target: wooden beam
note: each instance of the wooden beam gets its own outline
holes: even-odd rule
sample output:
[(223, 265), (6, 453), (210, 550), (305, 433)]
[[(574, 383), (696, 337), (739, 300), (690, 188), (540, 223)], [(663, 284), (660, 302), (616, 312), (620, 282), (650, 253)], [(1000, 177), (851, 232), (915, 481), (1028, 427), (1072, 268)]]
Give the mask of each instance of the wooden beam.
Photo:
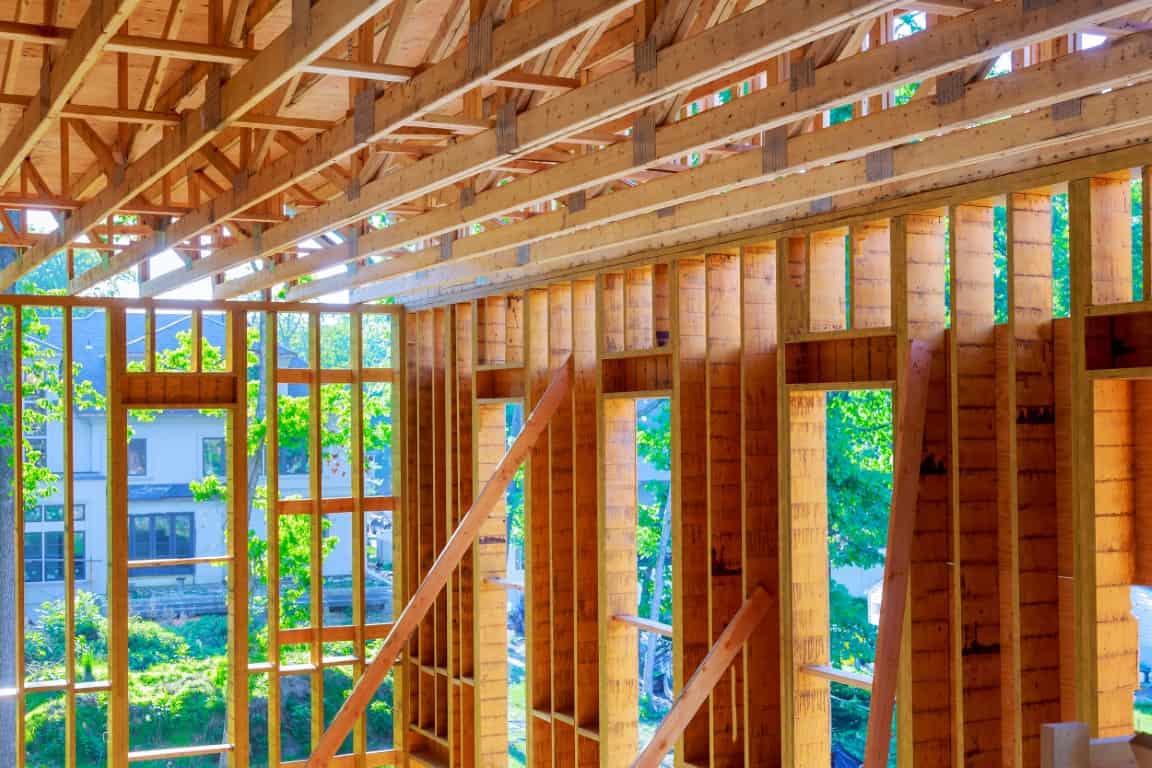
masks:
[(656, 768), (679, 738), (684, 729), (709, 696), (712, 690), (728, 670), (747, 639), (769, 612), (772, 602), (767, 592), (758, 585), (732, 618), (679, 694), (669, 712), (661, 722), (644, 751), (632, 762), (632, 768)]
[(909, 345), (904, 379), (898, 383), (896, 408), (893, 491), (884, 566), (883, 586), (864, 764), (865, 768), (879, 768), (888, 764), (892, 719), (895, 702), (907, 603), (915, 523), (920, 481), (921, 456), (932, 362), (932, 348), (925, 342), (914, 340)]
[[(582, 0), (578, 4), (549, 0), (511, 18), (492, 33), (492, 63), (477, 73), (471, 69), (465, 47), (417, 75), (405, 86), (403, 98), (381, 97), (374, 102), (371, 132), (358, 131), (354, 114), (312, 139), (299, 150), (277, 160), (249, 178), (243, 190), (232, 190), (200, 207), (193, 214), (173, 223), (168, 236), (172, 242), (193, 237), (218, 222), (270, 197), (328, 165), (341, 160), (367, 144), (379, 141), (403, 126), (453, 102), (472, 89), (589, 26), (618, 14), (637, 0)], [(141, 241), (92, 274), (78, 277), (88, 287), (139, 263), (159, 249), (156, 240)], [(369, 197), (372, 184), (361, 190), (360, 199)], [(206, 264), (196, 270), (207, 275)], [(387, 176), (391, 180), (405, 174), (400, 173)], [(83, 290), (79, 281), (72, 291)]]
[(36, 108), (25, 110), (18, 123), (12, 128), (0, 149), (0, 188), (5, 185), (37, 143), (47, 132), (63, 107), (79, 88), (84, 78), (99, 59), (110, 39), (125, 22), (140, 0), (116, 0), (112, 2), (92, 4), (82, 19), (76, 32), (58, 56), (43, 63), (41, 81)]
[(497, 465), (491, 476), (398, 617), (377, 655), (367, 667), (317, 744), (307, 763), (308, 768), (325, 768), (348, 733), (367, 708), (387, 674), (433, 604), (454, 570), (473, 543), (487, 518), (490, 508), (502, 499), (508, 485), (538, 439), (545, 431), (552, 416), (567, 396), (572, 386), (572, 365), (570, 359), (556, 369), (546, 390), (524, 424), (520, 434)]
[[(209, 88), (208, 103), (199, 110), (186, 112), (178, 130), (168, 132), (161, 140), (126, 170), (121, 183), (109, 186), (82, 207), (48, 238), (19, 257), (0, 273), (0, 287), (7, 287), (79, 237), (135, 196), (163, 177), (225, 129), (240, 116), (253, 108), (304, 67), (316, 60), (331, 46), (348, 35), (386, 5), (391, 0), (322, 0), (309, 10), (309, 19), (299, 19), (225, 82)], [(300, 34), (306, 26), (308, 34)], [(209, 78), (222, 75), (218, 72)]]
[[(645, 184), (591, 200), (579, 213), (561, 209), (455, 241), (452, 258), (462, 261), (544, 239), (568, 231), (697, 200), (705, 191), (734, 188), (865, 154), (903, 141), (924, 139), (941, 132), (964, 129), (984, 117), (1037, 109), (1047, 104), (1119, 86), (1152, 70), (1152, 32), (970, 86), (965, 98), (952, 104), (938, 105), (932, 100), (911, 103), (787, 141), (787, 166), (766, 172), (759, 151), (743, 153), (662, 179), (659, 184)], [(622, 154), (615, 146), (479, 195), (468, 209), (442, 208), (365, 235), (359, 242), (359, 256), (391, 252), (416, 242), (595, 181), (604, 181), (633, 168), (632, 152)], [(706, 146), (711, 140), (727, 140), (747, 130), (767, 129), (794, 117), (791, 104), (783, 94), (771, 89), (735, 100), (724, 107), (662, 129), (657, 135), (658, 154), (671, 157)], [(300, 290), (311, 297), (426, 268), (442, 260), (438, 248), (412, 254), (397, 252), (397, 258), (359, 271), (354, 275), (312, 281)], [(218, 299), (240, 295), (340, 263), (344, 254), (334, 247), (311, 254), (308, 259), (289, 261), (273, 270), (221, 284), (216, 291)], [(814, 101), (820, 104), (842, 103), (851, 96), (838, 90)], [(905, 76), (877, 75), (878, 83)], [(917, 35), (892, 47), (917, 40)]]
[[(110, 33), (102, 52), (128, 54), (186, 61), (242, 66), (256, 58), (261, 51), (254, 48), (227, 46), (157, 37)], [(415, 68), (382, 64), (368, 64), (332, 57), (321, 57), (303, 67), (302, 72), (386, 82), (407, 82), (416, 72)], [(6, 21), (0, 23), (0, 40), (10, 40), (47, 46), (54, 49), (66, 46), (76, 37), (77, 30), (61, 27)]]

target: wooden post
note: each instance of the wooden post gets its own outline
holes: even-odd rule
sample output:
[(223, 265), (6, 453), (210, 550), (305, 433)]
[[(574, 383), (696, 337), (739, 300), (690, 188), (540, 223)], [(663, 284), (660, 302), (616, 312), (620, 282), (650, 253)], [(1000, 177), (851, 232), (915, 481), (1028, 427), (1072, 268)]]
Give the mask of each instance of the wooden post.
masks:
[(558, 368), (539, 403), (525, 423), (522, 431), (508, 451), (417, 589), (406, 607), (397, 618), (383, 645), (323, 734), (307, 763), (308, 768), (325, 768), (356, 721), (365, 710), (402, 650), (432, 605), (454, 569), (468, 550), (487, 517), (489, 509), (502, 498), (508, 484), (571, 387), (572, 373), (570, 361)]
[(632, 768), (656, 768), (671, 748), (733, 662), (748, 638), (768, 613), (772, 603), (770, 595), (758, 585), (736, 613), (677, 697), (671, 709), (658, 727), (647, 747), (632, 764)]
[(895, 468), (875, 666), (864, 764), (866, 768), (879, 768), (887, 764), (893, 711), (897, 684), (908, 590), (911, 553), (919, 486), (920, 462), (923, 439), (932, 355), (930, 346), (920, 341), (912, 341), (908, 353), (907, 375), (897, 395), (895, 449)]

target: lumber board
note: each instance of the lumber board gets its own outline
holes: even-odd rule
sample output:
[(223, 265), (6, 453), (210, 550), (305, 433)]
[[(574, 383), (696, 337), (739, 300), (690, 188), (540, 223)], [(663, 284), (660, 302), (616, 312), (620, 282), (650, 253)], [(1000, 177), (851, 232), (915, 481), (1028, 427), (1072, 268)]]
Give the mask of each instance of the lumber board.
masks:
[(904, 368), (904, 375), (898, 383), (894, 410), (895, 432), (893, 490), (884, 565), (883, 587), (864, 765), (871, 768), (887, 765), (905, 624), (920, 477), (920, 462), (927, 415), (933, 353), (931, 345), (913, 340), (908, 351), (908, 360)]
[(769, 612), (772, 602), (767, 592), (756, 586), (720, 634), (704, 659), (680, 692), (670, 711), (661, 722), (648, 746), (632, 764), (633, 768), (653, 768), (661, 763), (663, 756), (673, 745), (680, 734), (733, 663), (745, 642)]
[[(746, 596), (759, 584), (773, 602), (769, 613), (778, 616), (780, 598), (779, 547), (777, 411), (778, 383), (776, 368), (778, 354), (775, 282), (776, 278), (775, 249), (771, 245), (743, 248), (741, 253), (742, 415), (741, 442), (742, 474), (743, 577)], [(745, 693), (746, 764), (768, 766), (780, 765), (780, 638), (777, 632), (766, 631), (753, 634), (746, 642), (744, 659)]]
[[(673, 582), (674, 617), (693, 615), (708, 599), (710, 551), (707, 522), (707, 452), (700, 435), (707, 434), (707, 417), (703, 406), (707, 401), (706, 364), (707, 351), (706, 282), (704, 263), (699, 258), (684, 258), (674, 262), (676, 303), (674, 391), (671, 404), (673, 411), (673, 523), (680, 536), (674, 537)], [(710, 645), (708, 623), (680, 621), (674, 624), (674, 680), (684, 681), (704, 658)], [(710, 752), (710, 725), (706, 714), (700, 713), (684, 730), (679, 756), (691, 763), (706, 763)]]

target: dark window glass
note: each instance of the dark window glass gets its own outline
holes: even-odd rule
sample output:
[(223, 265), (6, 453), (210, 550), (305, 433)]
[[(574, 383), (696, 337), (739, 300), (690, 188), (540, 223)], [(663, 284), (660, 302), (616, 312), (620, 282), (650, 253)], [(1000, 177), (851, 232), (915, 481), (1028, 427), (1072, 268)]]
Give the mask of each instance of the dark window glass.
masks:
[(51, 559), (62, 560), (64, 557), (64, 533), (60, 531), (52, 531), (45, 534), (45, 554), (44, 552), (45, 559)]
[(46, 522), (62, 522), (64, 519), (64, 511), (62, 505), (46, 505), (44, 508), (44, 518)]
[(213, 475), (223, 479), (226, 475), (227, 469), (225, 455), (225, 439), (221, 437), (211, 437), (202, 439), (202, 475)]
[(42, 534), (38, 532), (24, 534), (24, 539), (25, 559), (40, 559), (42, 556)]
[(77, 580), (82, 580), (86, 579), (86, 549), (85, 534), (81, 531), (76, 531), (74, 541), (74, 575)]
[(42, 522), (43, 520), (44, 509), (40, 506), (31, 506), (26, 509), (25, 516), (25, 522)]
[(158, 558), (169, 558), (173, 556), (171, 544), (171, 518), (156, 516), (153, 523), (154, 549), (153, 557)]
[(172, 549), (174, 557), (189, 557), (194, 556), (192, 524), (192, 518), (190, 514), (174, 515), (172, 519)]
[(147, 474), (147, 441), (142, 438), (134, 438), (129, 441), (128, 452), (128, 476), (143, 476)]
[(151, 538), (152, 516), (148, 515), (131, 516), (131, 536), (129, 546), (130, 551), (129, 555), (130, 559), (145, 559), (151, 551)]
[[(193, 513), (158, 513), (134, 515), (130, 517), (129, 559), (134, 561), (174, 559), (195, 556)], [(194, 573), (194, 566), (185, 564), (132, 569), (132, 575), (165, 575)]]

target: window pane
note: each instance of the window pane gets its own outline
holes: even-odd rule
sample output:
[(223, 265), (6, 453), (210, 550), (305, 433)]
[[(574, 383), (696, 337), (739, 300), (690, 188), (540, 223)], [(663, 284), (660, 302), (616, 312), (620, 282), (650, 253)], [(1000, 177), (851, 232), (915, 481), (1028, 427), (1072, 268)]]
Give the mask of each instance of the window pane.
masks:
[(29, 582), (38, 582), (43, 581), (42, 563), (38, 560), (32, 561), (25, 560), (25, 580)]
[(73, 510), (73, 519), (76, 521), (85, 521), (85, 505), (79, 504), (81, 505), (74, 505)]
[(172, 520), (173, 528), (172, 527), (173, 544), (172, 553), (174, 557), (189, 557), (194, 555), (192, 520), (192, 514), (174, 516)]
[(129, 545), (129, 555), (131, 559), (147, 559), (152, 557), (151, 536), (151, 527), (152, 517), (144, 515), (131, 517), (131, 537)]
[(64, 532), (55, 531), (45, 533), (45, 558), (60, 559), (64, 558)]
[(202, 467), (204, 475), (214, 475), (221, 478), (226, 477), (225, 444), (225, 438), (211, 437), (203, 439), (202, 448)]
[(47, 558), (44, 562), (44, 580), (47, 581), (59, 582), (64, 580), (64, 562), (61, 560), (49, 560)]
[(154, 556), (158, 558), (168, 557), (172, 554), (171, 531), (171, 519), (165, 516), (157, 516), (154, 521)]
[(42, 556), (42, 539), (41, 534), (37, 532), (25, 533), (24, 539), (25, 557), (28, 559), (40, 559)]
[(142, 438), (134, 438), (129, 441), (128, 454), (128, 472), (129, 476), (141, 476), (147, 474), (147, 459), (146, 440)]
[(64, 518), (63, 507), (62, 505), (48, 505), (44, 507), (44, 517), (47, 522), (62, 522)]
[(32, 506), (27, 509), (25, 513), (25, 522), (42, 522), (43, 518), (43, 507), (37, 506)]

